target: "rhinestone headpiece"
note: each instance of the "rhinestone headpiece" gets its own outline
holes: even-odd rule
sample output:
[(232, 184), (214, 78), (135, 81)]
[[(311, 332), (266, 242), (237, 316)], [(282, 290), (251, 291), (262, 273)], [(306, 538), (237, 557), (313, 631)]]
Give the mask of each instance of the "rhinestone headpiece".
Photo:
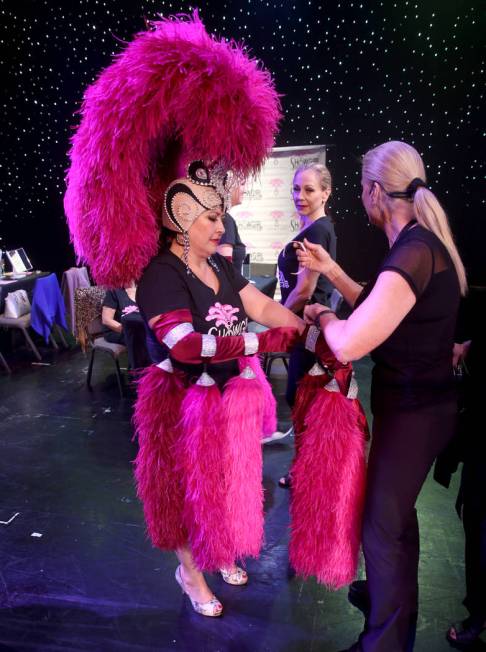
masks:
[(208, 166), (202, 161), (195, 161), (189, 164), (186, 178), (175, 179), (168, 187), (165, 193), (164, 202), (163, 223), (168, 229), (181, 233), (187, 232), (194, 221), (205, 210), (219, 209), (225, 212), (229, 207), (230, 184), (228, 170), (224, 163), (218, 163), (212, 166)]

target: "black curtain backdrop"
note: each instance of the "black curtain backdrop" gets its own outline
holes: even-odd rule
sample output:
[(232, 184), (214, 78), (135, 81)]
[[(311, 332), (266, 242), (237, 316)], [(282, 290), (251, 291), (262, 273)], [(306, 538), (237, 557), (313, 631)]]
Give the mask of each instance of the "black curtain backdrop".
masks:
[[(338, 258), (344, 267), (356, 280), (367, 280), (376, 268), (387, 246), (382, 234), (368, 226), (360, 201), (360, 156), (372, 146), (394, 138), (412, 143), (424, 156), (430, 184), (446, 209), (472, 283), (486, 284), (484, 247), (486, 232), (485, 159), (485, 115), (486, 26), (484, 2), (410, 0), (329, 2), (320, 1), (268, 2), (261, 0), (235, 0), (200, 4), (199, 9), (209, 31), (241, 41), (273, 72), (284, 102), (285, 116), (277, 146), (328, 144), (328, 163), (335, 181), (331, 205), (339, 240)], [(75, 263), (65, 222), (62, 200), (69, 139), (85, 87), (137, 31), (145, 30), (145, 20), (191, 10), (193, 6), (185, 2), (122, 0), (79, 0), (75, 3), (29, 0), (4, 0), (0, 6), (0, 62), (3, 84), (0, 120), (1, 163), (0, 248), (26, 247), (35, 267), (60, 272)]]

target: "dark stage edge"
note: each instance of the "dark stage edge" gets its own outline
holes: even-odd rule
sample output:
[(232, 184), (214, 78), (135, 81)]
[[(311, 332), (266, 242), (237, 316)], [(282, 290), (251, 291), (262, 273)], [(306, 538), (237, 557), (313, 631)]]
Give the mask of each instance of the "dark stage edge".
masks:
[[(195, 614), (174, 580), (175, 556), (154, 550), (146, 538), (141, 508), (134, 491), (131, 463), (136, 453), (130, 422), (133, 395), (120, 400), (109, 360), (99, 359), (93, 376), (94, 390), (90, 393), (85, 386), (87, 359), (77, 350), (50, 355), (51, 367), (31, 367), (28, 352), (12, 376), (0, 375), (0, 521), (8, 521), (13, 514), (20, 513), (9, 525), (0, 525), (1, 566), (0, 579), (0, 650), (29, 651), (79, 650), (143, 652), (150, 650), (213, 652), (336, 652), (355, 641), (363, 623), (359, 612), (347, 603), (345, 589), (331, 594), (313, 581), (302, 582), (288, 571), (288, 492), (277, 487), (278, 478), (286, 471), (292, 456), (293, 441), (288, 439), (264, 447), (265, 471), (266, 543), (260, 559), (248, 561), (250, 585), (241, 588), (228, 586), (216, 575), (209, 582), (226, 609), (222, 619), (208, 619)], [(463, 534), (453, 508), (458, 478), (449, 492), (428, 480), (419, 505), (421, 528), (421, 610), (416, 648), (417, 652), (438, 652), (450, 649), (443, 636), (450, 622), (463, 618)], [(275, 366), (274, 386), (279, 398), (280, 426), (287, 428), (289, 414), (283, 400), (285, 377)], [(369, 383), (369, 361), (355, 365), (365, 400)]]

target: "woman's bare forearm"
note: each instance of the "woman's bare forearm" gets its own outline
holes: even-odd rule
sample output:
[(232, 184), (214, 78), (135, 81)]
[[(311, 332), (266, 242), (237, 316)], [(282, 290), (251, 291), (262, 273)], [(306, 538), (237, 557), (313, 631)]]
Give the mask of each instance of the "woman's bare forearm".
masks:
[(333, 285), (343, 296), (345, 300), (352, 309), (356, 301), (363, 288), (361, 285), (356, 282), (344, 272), (344, 271), (338, 264), (334, 262), (330, 270), (327, 271), (326, 276)]

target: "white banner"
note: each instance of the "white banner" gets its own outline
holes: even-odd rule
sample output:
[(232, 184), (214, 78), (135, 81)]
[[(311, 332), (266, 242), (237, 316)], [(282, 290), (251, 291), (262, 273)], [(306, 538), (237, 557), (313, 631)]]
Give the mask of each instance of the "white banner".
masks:
[(326, 164), (326, 145), (312, 146), (274, 148), (259, 177), (248, 181), (243, 203), (231, 209), (231, 213), (235, 218), (240, 236), (250, 254), (251, 263), (264, 263), (275, 264), (279, 253), (284, 246), (301, 227), (291, 196), (292, 181), (295, 171), (300, 165), (316, 162)]

